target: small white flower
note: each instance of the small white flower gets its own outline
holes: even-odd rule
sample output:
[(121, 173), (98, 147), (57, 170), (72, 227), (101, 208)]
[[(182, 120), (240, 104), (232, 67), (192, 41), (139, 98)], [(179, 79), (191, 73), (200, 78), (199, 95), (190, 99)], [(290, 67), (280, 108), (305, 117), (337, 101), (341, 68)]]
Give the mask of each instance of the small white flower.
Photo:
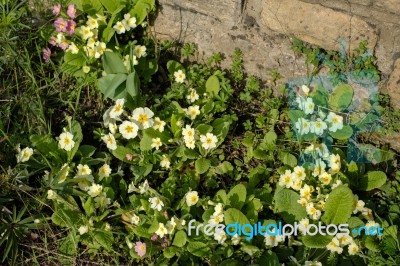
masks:
[(182, 134), (184, 138), (185, 141), (189, 140), (193, 140), (195, 135), (195, 131), (194, 128), (190, 127), (190, 125), (186, 125), (186, 127), (182, 129)]
[(308, 93), (309, 95), (310, 89), (308, 86), (304, 85), (303, 84), (301, 88), (303, 92), (307, 97)]
[(221, 244), (225, 242), (227, 238), (226, 235), (226, 234), (224, 230), (215, 230), (214, 236), (214, 240), (218, 241), (219, 244)]
[(128, 192), (127, 190), (128, 194), (138, 191), (138, 190), (134, 184), (132, 183), (134, 182), (130, 183), (128, 187)]
[(332, 179), (332, 178), (331, 174), (330, 174), (326, 172), (322, 173), (319, 177), (319, 179), (323, 185), (329, 185), (331, 183)]
[(337, 235), (336, 233), (336, 238), (339, 240), (340, 244), (340, 246), (345, 246), (350, 244), (353, 243), (353, 239), (349, 234), (339, 233)]
[(90, 67), (88, 66), (83, 66), (82, 69), (82, 71), (86, 74), (90, 72)]
[(119, 131), (125, 139), (131, 139), (136, 137), (138, 132), (139, 128), (135, 123), (128, 121), (124, 121), (119, 127)]
[(354, 255), (358, 253), (359, 252), (359, 248), (356, 243), (352, 242), (354, 243), (351, 243), (348, 247), (348, 251), (349, 255)]
[(306, 177), (305, 168), (301, 166), (296, 166), (293, 170), (294, 179), (298, 179), (304, 181)]
[(313, 203), (311, 202), (307, 204), (306, 209), (307, 213), (313, 220), (317, 220), (319, 219), (321, 215), (321, 211), (315, 208)]
[(80, 226), (78, 230), (80, 235), (86, 234), (88, 232), (89, 228), (88, 226)]
[(224, 214), (220, 213), (217, 214), (215, 213), (210, 217), (209, 224), (214, 225), (216, 225), (222, 223), (224, 220)]
[(73, 136), (72, 134), (68, 132), (63, 132), (59, 137), (59, 146), (63, 149), (67, 151), (71, 151), (75, 144), (74, 139), (73, 141)]
[(240, 243), (241, 239), (239, 235), (238, 234), (234, 234), (236, 235), (232, 236), (231, 240), (233, 245), (238, 245)]
[(40, 224), (40, 220), (39, 219), (35, 219), (34, 222), (36, 224)]
[(187, 95), (187, 99), (192, 103), (199, 99), (199, 95), (197, 94), (196, 89), (195, 91), (192, 87), (189, 91), (189, 94)]
[(159, 117), (155, 117), (154, 122), (153, 128), (160, 131), (161, 132), (165, 131), (164, 130), (164, 128), (166, 124), (166, 122), (161, 120), (160, 119)]
[(132, 113), (132, 119), (136, 120), (140, 124), (143, 129), (146, 129), (152, 127), (154, 122), (152, 118), (154, 115), (154, 114), (149, 108), (145, 107), (146, 108), (136, 108)]
[(162, 145), (161, 139), (159, 138), (153, 138), (152, 141), (151, 147), (157, 149), (155, 150), (159, 150), (159, 149)]
[(98, 26), (98, 21), (90, 16), (88, 16), (87, 25), (90, 29), (94, 29), (98, 28), (99, 24)]
[(303, 206), (306, 207), (308, 203), (308, 200), (305, 198), (301, 197), (298, 201), (297, 199), (297, 203), (298, 203)]
[(317, 121), (313, 122), (311, 122), (311, 127), (310, 132), (320, 136), (322, 135), (325, 129), (327, 129), (327, 124), (319, 118), (318, 117)]
[(343, 117), (335, 114), (336, 113), (330, 112), (327, 117), (326, 121), (330, 123), (331, 123), (331, 127), (328, 129), (332, 132), (335, 132), (343, 128)]
[(331, 252), (335, 252), (339, 254), (341, 254), (343, 252), (343, 248), (340, 247), (340, 245), (339, 241), (335, 236), (327, 246), (326, 245), (327, 250), (330, 250)]
[(365, 206), (365, 202), (361, 200), (358, 200), (355, 207), (353, 211), (353, 214), (356, 214), (358, 212), (362, 212), (364, 210)]
[(146, 48), (147, 47), (143, 46), (138, 45), (134, 48), (134, 52), (137, 58), (145, 57), (147, 55)]
[(194, 120), (197, 116), (198, 115), (200, 114), (200, 110), (198, 105), (193, 105), (195, 106), (189, 106), (186, 111), (187, 116), (192, 120)]
[(136, 27), (136, 18), (132, 17), (131, 17), (129, 13), (128, 13), (124, 15), (124, 18), (122, 22), (127, 31), (128, 31)]
[(190, 149), (194, 149), (195, 147), (195, 140), (193, 139), (189, 139), (185, 141), (185, 143), (186, 147)]
[(143, 184), (139, 186), (139, 192), (140, 194), (144, 194), (147, 193), (150, 187), (149, 186), (147, 179), (143, 182)]
[(86, 26), (81, 26), (79, 32), (84, 40), (86, 40), (93, 37), (94, 34), (90, 28)]
[(88, 165), (84, 164), (86, 165), (79, 164), (77, 167), (78, 170), (77, 173), (78, 176), (86, 175), (90, 175), (92, 172)]
[(293, 185), (292, 174), (290, 170), (286, 170), (285, 173), (280, 176), (279, 183), (278, 183), (279, 185), (284, 187), (289, 188)]
[(168, 230), (167, 229), (163, 223), (159, 223), (159, 226), (155, 233), (156, 234), (161, 238), (165, 237), (164, 236), (164, 235), (168, 234)]
[(300, 189), (300, 196), (307, 199), (308, 200), (310, 200), (311, 194), (313, 190), (313, 187), (306, 184)]
[(88, 194), (92, 197), (96, 197), (101, 194), (101, 193), (103, 189), (102, 185), (97, 184), (93, 184), (89, 187)]
[(317, 261), (305, 261), (305, 262), (304, 266), (323, 266), (321, 262)]
[(117, 34), (120, 34), (125, 33), (126, 30), (125, 27), (121, 21), (117, 22), (113, 27), (113, 29), (115, 29)]
[(111, 168), (108, 164), (104, 164), (103, 166), (99, 168), (99, 172), (98, 173), (100, 177), (109, 177), (110, 175), (112, 170), (111, 169)]
[(18, 146), (19, 153), (17, 155), (17, 163), (24, 162), (28, 161), (33, 154), (33, 149), (28, 147), (24, 148), (25, 149), (20, 150)]
[(106, 144), (108, 149), (113, 150), (117, 149), (117, 145), (114, 135), (111, 133), (108, 134), (103, 136), (102, 139)]
[(159, 211), (161, 211), (164, 205), (164, 203), (157, 197), (152, 197), (154, 198), (150, 198), (149, 201), (151, 204), (151, 208), (155, 209)]
[(66, 51), (68, 51), (72, 53), (73, 54), (78, 54), (79, 50), (79, 48), (74, 44), (76, 43), (71, 42)]
[(170, 167), (170, 160), (168, 156), (164, 154), (163, 157), (163, 158), (160, 162), (160, 166), (166, 169), (169, 169)]
[(50, 189), (47, 191), (47, 199), (52, 200), (56, 199), (57, 197), (57, 193)]
[(295, 126), (300, 135), (307, 134), (310, 132), (310, 128), (311, 126), (309, 121), (303, 118), (299, 118), (299, 119), (295, 124)]
[(185, 73), (181, 70), (177, 70), (179, 71), (174, 72), (175, 82), (179, 83), (183, 83), (186, 77)]
[(194, 205), (198, 202), (199, 198), (198, 193), (197, 191), (191, 191), (187, 193), (185, 199), (186, 197), (186, 203), (189, 207)]
[(133, 214), (131, 218), (131, 223), (135, 225), (138, 225), (140, 222), (140, 217), (134, 214)]
[(275, 232), (275, 229), (270, 230), (272, 231), (268, 231), (271, 233), (266, 232), (265, 235), (265, 243), (267, 247), (274, 247), (278, 246), (280, 242), (284, 242), (284, 236), (280, 235), (278, 235), (274, 236)]
[(115, 119), (119, 117), (122, 114), (125, 101), (124, 99), (118, 99), (115, 104), (110, 111), (110, 115), (109, 113), (110, 118)]
[(215, 206), (214, 211), (214, 215), (222, 214), (223, 212), (223, 205), (220, 203), (219, 203)]
[(217, 137), (211, 133), (207, 133), (206, 135), (202, 135), (200, 136), (200, 140), (202, 143), (202, 147), (207, 150), (210, 149), (215, 148), (218, 141)]

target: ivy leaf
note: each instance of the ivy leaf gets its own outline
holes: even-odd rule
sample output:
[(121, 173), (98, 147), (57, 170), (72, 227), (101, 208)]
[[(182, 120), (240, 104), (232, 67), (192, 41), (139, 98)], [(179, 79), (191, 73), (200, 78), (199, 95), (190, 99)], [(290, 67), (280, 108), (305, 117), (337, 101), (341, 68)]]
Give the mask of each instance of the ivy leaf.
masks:
[(381, 171), (371, 171), (369, 172), (361, 178), (360, 182), (361, 186), (361, 189), (366, 191), (370, 191), (374, 189), (378, 188), (382, 186), (386, 183), (387, 177), (385, 173)]
[(347, 186), (341, 185), (333, 190), (329, 195), (329, 197), (326, 201), (325, 208), (325, 212), (322, 217), (322, 221), (326, 224), (342, 224), (347, 223), (351, 215), (353, 210), (353, 206), (354, 196), (351, 190)]
[(247, 193), (246, 188), (243, 184), (239, 184), (237, 185), (231, 189), (227, 195), (227, 205), (228, 205), (237, 209), (240, 210), (243, 206), (245, 202)]

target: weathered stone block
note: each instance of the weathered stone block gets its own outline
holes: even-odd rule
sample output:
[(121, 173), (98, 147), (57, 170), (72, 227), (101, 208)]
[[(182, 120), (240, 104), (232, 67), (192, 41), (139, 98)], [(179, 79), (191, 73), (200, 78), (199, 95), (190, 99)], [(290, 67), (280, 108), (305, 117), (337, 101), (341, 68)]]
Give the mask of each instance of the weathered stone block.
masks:
[(266, 0), (263, 5), (263, 9), (261, 15), (264, 25), (275, 31), (296, 36), (301, 39), (308, 42), (330, 50), (337, 50), (339, 46), (339, 40), (343, 38), (350, 41), (350, 49), (356, 48), (359, 42), (368, 38), (370, 48), (374, 48), (378, 39), (377, 34), (373, 27), (363, 20), (361, 18), (325, 7), (318, 4), (311, 4), (296, 0)]
[(392, 73), (391, 74), (387, 83), (387, 92), (390, 96), (391, 98), (391, 102), (392, 106), (396, 108), (400, 108), (400, 58), (395, 61)]

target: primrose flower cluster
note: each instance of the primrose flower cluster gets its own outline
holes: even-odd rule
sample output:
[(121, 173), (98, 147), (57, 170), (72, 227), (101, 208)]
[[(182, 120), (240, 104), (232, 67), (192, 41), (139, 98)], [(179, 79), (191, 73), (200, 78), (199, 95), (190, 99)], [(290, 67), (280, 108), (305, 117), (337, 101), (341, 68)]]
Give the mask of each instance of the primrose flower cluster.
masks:
[[(342, 181), (338, 178), (337, 174), (341, 169), (342, 165), (340, 156), (337, 154), (329, 154), (325, 144), (313, 144), (306, 148), (306, 151), (317, 151), (324, 159), (329, 158), (329, 169), (322, 159), (318, 159), (314, 169), (307, 169), (302, 166), (296, 166), (291, 170), (287, 170), (279, 177), (278, 185), (299, 192), (300, 198), (297, 202), (301, 206), (305, 207), (308, 217), (302, 219), (298, 222), (306, 228), (313, 222), (318, 222), (325, 210), (325, 204), (331, 191), (340, 186), (344, 185)], [(349, 255), (354, 255), (360, 252), (361, 248), (355, 239), (348, 234), (344, 234), (338, 233), (325, 248), (330, 251), (340, 254), (343, 252), (343, 248), (347, 246)], [(367, 220), (366, 227), (367, 229), (373, 226), (378, 226), (374, 220), (372, 210), (366, 207), (364, 201), (360, 200), (355, 195), (354, 202), (354, 207), (353, 214), (361, 213), (361, 217)]]
[(305, 113), (310, 118), (299, 118), (295, 123), (295, 127), (298, 133), (301, 135), (312, 133), (318, 136), (323, 136), (327, 129), (331, 132), (335, 132), (343, 128), (343, 117), (331, 111), (327, 114), (322, 109), (315, 105), (312, 98), (308, 97), (310, 90), (310, 88), (304, 85), (300, 88), (302, 88), (303, 96), (297, 96), (296, 99), (297, 107)]
[[(70, 44), (66, 38), (66, 33), (70, 36), (74, 35), (77, 23), (73, 20), (77, 17), (77, 12), (76, 8), (74, 4), (72, 4), (67, 7), (66, 14), (62, 13), (62, 8), (60, 4), (58, 4), (53, 6), (52, 13), (57, 17), (54, 22), (54, 26), (57, 33), (57, 35), (51, 37), (49, 42), (51, 46), (58, 47), (65, 51), (70, 47)], [(51, 52), (50, 48), (44, 48), (43, 51), (43, 58), (47, 64), (50, 60)], [(72, 49), (75, 47), (72, 42)]]
[[(62, 5), (58, 4), (53, 7), (53, 14), (57, 16), (54, 22), (55, 35), (51, 36), (49, 42), (51, 46), (61, 48), (64, 52), (76, 55), (82, 51), (86, 56), (86, 65), (82, 66), (83, 73), (89, 73), (91, 69), (90, 65), (100, 58), (108, 50), (113, 51), (107, 47), (107, 40), (104, 40), (103, 32), (108, 25), (107, 16), (100, 14), (95, 14), (95, 16), (88, 15), (83, 25), (77, 25), (74, 19), (78, 16), (76, 6), (72, 4), (68, 6), (66, 14), (62, 13)], [(131, 13), (126, 13), (121, 21), (117, 21), (110, 29), (112, 33), (120, 34), (127, 33), (137, 27), (137, 19), (129, 14)], [(124, 63), (129, 72), (132, 65), (138, 65), (137, 59), (147, 56), (146, 47), (142, 45), (136, 45), (133, 50), (133, 54), (131, 59), (129, 55), (125, 55), (124, 59)], [(43, 51), (43, 58), (47, 64), (50, 60), (52, 52), (50, 48), (45, 48)], [(120, 50), (120, 47), (116, 46), (114, 50)]]

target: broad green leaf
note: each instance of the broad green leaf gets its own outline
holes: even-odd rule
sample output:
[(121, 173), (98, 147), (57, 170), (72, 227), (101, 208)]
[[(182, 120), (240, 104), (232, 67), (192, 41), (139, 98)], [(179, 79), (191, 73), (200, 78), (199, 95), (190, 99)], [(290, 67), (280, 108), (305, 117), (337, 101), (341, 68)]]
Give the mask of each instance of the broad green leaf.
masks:
[(196, 160), (195, 165), (196, 172), (199, 174), (202, 174), (206, 172), (209, 168), (211, 164), (211, 161), (209, 159), (203, 158), (198, 158), (200, 159)]
[(61, 241), (58, 245), (58, 249), (63, 255), (72, 256), (73, 256), (77, 254), (77, 248), (78, 242), (76, 238), (73, 233), (74, 232), (70, 232), (65, 238), (61, 240)]
[(387, 177), (385, 173), (381, 171), (371, 171), (362, 177), (360, 181), (361, 189), (366, 191), (370, 191), (374, 189), (378, 188), (382, 186), (386, 183)]
[(322, 235), (318, 234), (313, 236), (309, 235), (306, 235), (302, 237), (303, 244), (307, 247), (312, 248), (324, 248), (329, 244), (333, 237), (329, 235)]
[(279, 212), (286, 212), (289, 214), (294, 216), (296, 220), (300, 220), (303, 218), (307, 217), (307, 215), (305, 207), (300, 205), (297, 201), (300, 199), (300, 195), (293, 191), (288, 189), (278, 189), (275, 193), (274, 198), (275, 202), (275, 206)]
[(114, 35), (115, 31), (112, 27), (108, 27), (104, 29), (102, 33), (103, 41), (106, 43), (108, 43)]
[(231, 163), (227, 161), (225, 161), (223, 162), (215, 168), (216, 173), (219, 174), (226, 174), (233, 171), (234, 169)]
[(179, 247), (183, 247), (186, 244), (187, 238), (186, 232), (182, 230), (179, 230), (175, 235), (172, 245)]
[(280, 262), (279, 264), (279, 259), (277, 255), (273, 252), (270, 250), (266, 251), (265, 251), (258, 260), (259, 265), (270, 266), (281, 266)]
[(239, 210), (242, 208), (245, 202), (247, 193), (246, 188), (243, 184), (239, 184), (237, 185), (231, 189), (227, 195), (227, 205), (228, 205)]
[(353, 129), (348, 125), (344, 125), (342, 129), (338, 130), (335, 132), (333, 132), (329, 131), (329, 134), (334, 138), (340, 140), (346, 140), (350, 138), (353, 134)]
[(133, 151), (126, 147), (117, 145), (117, 149), (111, 151), (111, 152), (114, 156), (120, 160), (125, 162), (128, 163), (132, 163), (132, 162), (127, 160), (126, 155), (129, 154), (133, 154)]
[(211, 94), (215, 96), (217, 95), (220, 89), (220, 84), (217, 76), (213, 75), (209, 77), (206, 83), (206, 92)]
[(306, 115), (303, 111), (297, 110), (289, 110), (289, 117), (291, 121), (292, 124), (296, 123), (299, 119), (300, 118), (305, 118), (306, 116)]
[(155, 7), (155, 0), (138, 0), (133, 8), (129, 13), (137, 19), (137, 22), (136, 22), (138, 25), (142, 23), (148, 15), (150, 11), (152, 11)]
[(202, 242), (198, 242), (197, 241), (193, 242), (190, 242), (187, 247), (187, 250), (194, 255), (198, 257), (202, 257), (210, 255), (211, 249), (210, 251), (210, 247), (206, 244)]
[(225, 225), (237, 223), (241, 225), (248, 224), (250, 223), (248, 219), (240, 210), (234, 208), (230, 208), (225, 211), (224, 210)]
[(140, 149), (143, 151), (154, 149), (151, 146), (153, 142), (152, 140), (159, 137), (164, 146), (167, 143), (170, 138), (167, 131), (160, 132), (160, 131), (153, 128), (150, 128), (143, 130), (143, 136), (140, 142)]
[(165, 257), (165, 258), (169, 259), (175, 256), (178, 250), (176, 247), (170, 246), (171, 247), (167, 247), (165, 250), (164, 248), (163, 254)]
[(226, 190), (219, 190), (215, 195), (215, 200), (218, 202), (222, 202), (224, 205), (227, 204), (227, 195), (225, 191)]
[(81, 53), (73, 54), (70, 52), (66, 52), (64, 58), (65, 63), (74, 66), (82, 67), (86, 65), (86, 60), (83, 54)]
[(124, 74), (107, 74), (106, 76), (99, 79), (98, 81), (98, 85), (99, 89), (104, 95), (106, 97), (116, 100), (120, 98), (124, 98), (126, 97), (126, 93), (124, 94), (126, 86), (125, 82), (128, 75)]
[(112, 245), (114, 241), (113, 237), (112, 232), (102, 231), (97, 231), (95, 232), (94, 233), (94, 237), (95, 241), (107, 250), (111, 250)]
[(111, 1), (107, 0), (99, 0), (101, 3), (106, 9), (109, 13), (113, 13), (116, 9), (117, 10), (120, 5), (121, 5), (121, 1), (119, 0), (115, 0)]
[(126, 74), (127, 70), (121, 58), (116, 54), (112, 52), (108, 51), (106, 51), (103, 56), (102, 59), (104, 70), (107, 74), (107, 75), (112, 74)]
[(138, 96), (140, 88), (140, 82), (139, 77), (136, 72), (132, 72), (127, 76), (126, 83), (126, 89), (129, 94), (134, 98)]
[(293, 167), (297, 166), (297, 158), (295, 156), (288, 152), (280, 152), (279, 154), (279, 158), (285, 165), (289, 165), (289, 166)]
[(245, 244), (246, 242), (243, 245), (242, 243), (241, 249), (250, 256), (253, 257), (258, 253), (260, 252), (260, 250), (257, 246)]
[(376, 236), (366, 236), (365, 241), (365, 247), (370, 250), (374, 252), (379, 252), (379, 244), (378, 240)]
[(180, 70), (184, 71), (184, 67), (178, 62), (173, 60), (171, 60), (167, 62), (167, 68), (169, 73), (172, 74), (177, 71)]
[(330, 95), (329, 102), (329, 107), (334, 110), (337, 111), (342, 111), (344, 110), (351, 104), (353, 97), (354, 92), (352, 87), (350, 85), (346, 84), (341, 84), (336, 87), (333, 90), (332, 94)]
[(341, 185), (333, 190), (329, 195), (328, 199), (326, 201), (325, 208), (325, 212), (321, 219), (326, 224), (344, 224), (348, 221), (351, 216), (353, 210), (353, 206), (354, 196), (351, 190), (347, 186)]
[(90, 217), (95, 212), (95, 208), (94, 204), (93, 199), (92, 197), (89, 197), (84, 204), (83, 207), (87, 216)]

